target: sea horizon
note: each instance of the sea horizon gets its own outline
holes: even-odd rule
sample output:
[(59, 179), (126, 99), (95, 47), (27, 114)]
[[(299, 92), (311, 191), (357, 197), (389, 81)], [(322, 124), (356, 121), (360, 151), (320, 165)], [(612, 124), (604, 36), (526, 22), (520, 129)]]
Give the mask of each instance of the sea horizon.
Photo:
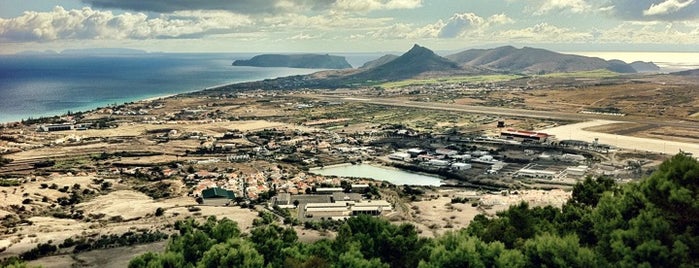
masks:
[(276, 68), (267, 68), (232, 66), (231, 63), (246, 54), (212, 53), (145, 53), (147, 54), (98, 56), (90, 55), (0, 55), (0, 123), (18, 122), (30, 118), (58, 116), (71, 112), (83, 112), (107, 106), (194, 92), (225, 85), (316, 72), (318, 69)]

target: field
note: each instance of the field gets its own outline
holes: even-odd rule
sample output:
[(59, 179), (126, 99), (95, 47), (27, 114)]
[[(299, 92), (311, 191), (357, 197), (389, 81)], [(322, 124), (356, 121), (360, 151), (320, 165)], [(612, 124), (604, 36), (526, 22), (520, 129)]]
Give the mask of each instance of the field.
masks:
[(503, 75), (500, 74), (496, 75), (489, 75), (467, 76), (461, 76), (441, 78), (423, 79), (411, 79), (394, 82), (390, 82), (381, 84), (378, 86), (385, 88), (396, 88), (410, 86), (414, 86), (444, 84), (467, 83), (488, 83), (506, 81), (521, 78), (521, 75)]

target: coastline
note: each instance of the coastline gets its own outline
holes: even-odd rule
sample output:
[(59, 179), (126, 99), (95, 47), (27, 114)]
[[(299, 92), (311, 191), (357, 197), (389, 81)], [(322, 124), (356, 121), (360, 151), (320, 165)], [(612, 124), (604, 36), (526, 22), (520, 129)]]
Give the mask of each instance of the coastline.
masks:
[[(201, 92), (206, 90), (215, 89), (232, 85), (254, 81), (253, 79), (249, 81), (234, 82), (223, 84), (221, 84), (210, 87), (178, 93), (160, 95), (151, 97), (140, 98), (135, 100), (129, 101), (124, 101), (116, 104), (121, 105), (132, 102), (136, 103), (138, 102), (145, 103), (154, 101), (158, 100), (162, 100), (170, 98), (193, 93), (197, 92)], [(3, 119), (0, 119), (0, 124), (10, 124), (19, 123), (23, 120), (30, 118), (46, 118), (60, 116), (58, 117), (65, 115), (65, 112), (60, 114), (48, 114), (32, 116), (28, 116), (19, 120), (11, 120), (7, 121)], [(110, 106), (99, 105), (93, 108), (83, 110), (81, 109), (77, 109), (72, 112), (76, 113), (86, 113), (105, 108)]]
[[(275, 79), (287, 76), (276, 76), (267, 78), (243, 80), (219, 84), (202, 88), (193, 89), (182, 92), (145, 97), (138, 97), (133, 100), (123, 100), (115, 103), (118, 105), (134, 102), (149, 102), (171, 98), (193, 93), (201, 92), (225, 87), (242, 83), (246, 83), (265, 80), (266, 79)], [(60, 117), (66, 114), (65, 112), (61, 113), (49, 113), (44, 114), (24, 115), (19, 119), (4, 119), (0, 118), (0, 125), (7, 124), (12, 124), (19, 123), (23, 120), (31, 118), (35, 119), (40, 118)], [(86, 113), (105, 108), (112, 104), (98, 104), (97, 106), (90, 108), (82, 108), (68, 109), (73, 112)]]

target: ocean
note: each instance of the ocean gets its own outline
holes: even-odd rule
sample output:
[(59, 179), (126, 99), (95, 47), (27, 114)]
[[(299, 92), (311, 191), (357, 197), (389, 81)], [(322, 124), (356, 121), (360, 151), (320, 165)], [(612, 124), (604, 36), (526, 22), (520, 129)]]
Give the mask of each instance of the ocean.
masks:
[(313, 69), (243, 67), (230, 65), (234, 60), (248, 58), (253, 55), (239, 54), (193, 54), (149, 53), (145, 54), (102, 56), (70, 55), (0, 55), (0, 122), (10, 122), (33, 117), (50, 116), (91, 109), (149, 98), (195, 91), (218, 85), (317, 72)]
[[(233, 61), (239, 59), (248, 59), (255, 54), (209, 53), (183, 54), (175, 53), (148, 53), (146, 54), (99, 56), (54, 54), (50, 55), (0, 55), (0, 123), (16, 121), (23, 119), (64, 114), (68, 112), (84, 111), (106, 106), (156, 97), (201, 90), (218, 85), (311, 73), (319, 70), (287, 68), (264, 68), (232, 66)], [(649, 52), (577, 52), (576, 54), (600, 57), (606, 59), (619, 59), (629, 62), (637, 60), (652, 61), (662, 67), (662, 72), (668, 72), (699, 68), (699, 53)], [(346, 57), (349, 63), (355, 67), (361, 66), (364, 62), (383, 56), (378, 53), (337, 53)]]

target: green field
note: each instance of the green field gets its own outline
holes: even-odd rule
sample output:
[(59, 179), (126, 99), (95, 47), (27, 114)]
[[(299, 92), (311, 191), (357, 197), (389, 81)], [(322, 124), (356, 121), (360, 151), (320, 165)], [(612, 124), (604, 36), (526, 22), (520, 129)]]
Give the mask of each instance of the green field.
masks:
[(535, 75), (532, 77), (547, 78), (603, 78), (616, 77), (621, 74), (604, 69), (598, 69), (600, 70), (584, 71), (577, 72), (559, 73), (553, 73), (541, 75)]
[(524, 77), (520, 75), (497, 74), (499, 75), (487, 75), (465, 76), (445, 77), (441, 78), (419, 79), (411, 79), (380, 84), (379, 86), (385, 88), (395, 88), (408, 86), (423, 85), (437, 84), (446, 83), (475, 83), (494, 82), (507, 81)]

